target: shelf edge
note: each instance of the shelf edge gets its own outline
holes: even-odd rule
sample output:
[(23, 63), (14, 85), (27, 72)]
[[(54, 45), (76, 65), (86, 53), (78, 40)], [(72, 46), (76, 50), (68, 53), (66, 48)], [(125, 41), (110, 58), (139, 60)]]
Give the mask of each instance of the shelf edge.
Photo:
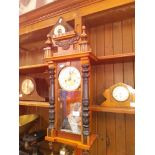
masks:
[(109, 112), (114, 113), (129, 114), (135, 114), (135, 108), (121, 108), (115, 107), (117, 108), (113, 107), (106, 107), (94, 105), (90, 107), (90, 110), (96, 112)]
[(29, 101), (19, 101), (19, 105), (22, 106), (29, 106), (42, 107), (47, 107), (48, 109), (49, 105), (49, 102), (43, 102)]

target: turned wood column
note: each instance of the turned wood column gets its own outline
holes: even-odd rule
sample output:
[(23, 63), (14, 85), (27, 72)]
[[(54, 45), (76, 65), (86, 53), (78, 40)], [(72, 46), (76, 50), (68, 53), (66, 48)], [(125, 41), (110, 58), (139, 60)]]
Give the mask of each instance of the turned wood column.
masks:
[(54, 64), (50, 65), (49, 66), (49, 75), (50, 83), (49, 98), (49, 105), (50, 103), (49, 108), (49, 121), (48, 132), (48, 136), (51, 136), (52, 131), (55, 127), (55, 68)]
[(82, 61), (82, 81), (83, 85), (82, 92), (82, 120), (83, 134), (82, 132), (83, 136), (83, 143), (87, 144), (88, 142), (89, 130), (89, 101), (90, 103), (89, 96), (89, 63), (83, 63)]

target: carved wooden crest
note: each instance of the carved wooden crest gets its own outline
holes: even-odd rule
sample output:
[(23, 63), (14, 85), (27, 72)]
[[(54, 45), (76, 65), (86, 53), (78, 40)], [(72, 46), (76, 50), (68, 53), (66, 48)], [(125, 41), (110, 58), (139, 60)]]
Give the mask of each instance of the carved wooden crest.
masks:
[(48, 40), (50, 36), (51, 39), (53, 44), (53, 46), (58, 47), (58, 53), (61, 53), (67, 51), (67, 52), (70, 51), (74, 51), (74, 44), (78, 41), (80, 37), (68, 23), (64, 21), (65, 20), (61, 17), (60, 17), (57, 22), (54, 26), (50, 33), (48, 35)]

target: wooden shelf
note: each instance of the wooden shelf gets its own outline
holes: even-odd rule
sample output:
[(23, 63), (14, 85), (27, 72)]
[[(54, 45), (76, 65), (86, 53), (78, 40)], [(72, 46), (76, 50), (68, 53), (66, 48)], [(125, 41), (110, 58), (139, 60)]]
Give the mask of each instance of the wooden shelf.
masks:
[(89, 52), (77, 52), (73, 54), (74, 53), (70, 54), (62, 55), (58, 56), (54, 56), (50, 58), (46, 58), (45, 61), (64, 61), (66, 59), (77, 59), (85, 56), (89, 56), (94, 64), (98, 64), (109, 63), (118, 62), (133, 61), (135, 58), (135, 53), (131, 53), (119, 54), (111, 55), (96, 57), (93, 52), (87, 51)]
[(46, 71), (47, 69), (48, 71), (48, 65), (46, 64), (37, 64), (35, 65), (31, 65), (23, 66), (19, 67), (19, 71), (21, 74), (32, 73), (41, 73)]
[(44, 102), (30, 101), (21, 101), (20, 100), (19, 105), (25, 106), (29, 106), (42, 107), (49, 107), (49, 102)]
[(99, 64), (106, 63), (118, 62), (133, 61), (135, 58), (135, 53), (126, 53), (124, 54), (120, 54), (112, 55), (102, 56), (98, 57), (98, 59), (97, 63)]
[(90, 108), (91, 111), (100, 112), (108, 112), (115, 113), (130, 114), (135, 114), (135, 108), (124, 108), (110, 107), (105, 107), (97, 105), (92, 105)]
[(118, 7), (111, 8), (107, 10), (103, 10), (99, 12), (90, 14), (91, 15), (84, 16), (83, 19), (86, 26), (87, 27), (94, 27), (99, 25), (103, 25), (103, 24), (112, 22), (121, 20), (129, 18), (135, 16), (135, 5), (134, 3), (130, 3), (126, 5), (122, 5)]
[[(121, 1), (109, 0), (83, 0), (76, 0), (72, 1), (72, 4), (69, 0), (65, 0), (63, 4), (61, 1), (57, 1), (54, 3), (41, 7), (40, 8), (27, 13), (20, 16), (19, 22), (20, 24), (20, 30), (19, 34), (21, 35), (30, 33), (30, 32), (34, 31), (48, 27), (50, 27), (56, 23), (59, 16), (63, 14), (63, 17), (68, 21), (74, 20), (75, 16), (74, 18), (73, 14), (78, 14), (80, 11), (80, 16), (83, 17), (98, 13), (98, 12), (102, 12), (111, 9), (115, 9), (115, 8), (132, 4), (136, 3), (133, 1), (135, 0), (125, 0)], [(120, 11), (116, 14), (119, 15), (121, 14), (121, 11), (124, 15), (133, 13), (130, 11), (131, 9), (129, 8), (129, 11), (119, 10)], [(108, 16), (107, 19), (109, 16), (109, 14), (106, 16)], [(102, 18), (103, 20), (105, 19), (103, 18)]]
[(46, 135), (45, 140), (53, 142), (64, 143), (62, 144), (70, 145), (71, 146), (79, 149), (90, 150), (90, 149), (97, 137), (94, 133), (93, 135), (90, 136), (90, 140), (89, 145), (84, 144), (79, 141), (64, 138), (60, 137), (51, 137), (47, 136)]

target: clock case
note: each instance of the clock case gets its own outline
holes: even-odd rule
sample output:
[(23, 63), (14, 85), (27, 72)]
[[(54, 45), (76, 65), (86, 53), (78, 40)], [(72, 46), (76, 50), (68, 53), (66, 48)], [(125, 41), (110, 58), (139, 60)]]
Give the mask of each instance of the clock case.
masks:
[[(46, 55), (46, 49), (45, 51), (44, 62), (48, 63), (50, 79), (50, 85), (49, 104), (50, 102), (49, 111), (49, 126), (47, 130), (47, 135), (45, 139), (51, 142), (58, 142), (73, 146), (75, 148), (84, 150), (87, 155), (89, 151), (97, 136), (91, 133), (92, 119), (92, 115), (90, 109), (89, 111), (89, 107), (92, 103), (92, 95), (93, 97), (92, 90), (92, 66), (97, 60), (96, 56), (89, 50), (87, 39), (87, 35), (85, 31), (85, 27), (83, 25), (81, 36), (74, 31), (68, 32), (64, 34), (56, 36), (58, 41), (62, 42), (63, 41), (68, 44), (68, 48), (62, 50), (63, 47), (60, 47), (59, 44), (55, 45), (53, 37), (53, 29), (47, 36), (47, 41), (45, 42), (48, 47), (56, 46), (59, 52), (52, 54), (52, 50), (50, 56)], [(80, 102), (82, 107), (81, 114), (81, 122), (82, 120), (81, 129), (81, 133), (77, 134), (65, 132), (60, 130), (61, 124), (61, 120), (60, 116), (61, 112), (59, 98), (59, 92), (60, 88), (58, 80), (59, 73), (62, 68), (59, 66), (72, 66), (76, 68), (80, 71), (81, 77), (81, 84), (79, 88), (74, 91), (80, 91)], [(81, 37), (79, 41), (77, 46), (74, 44), (77, 44), (77, 38)], [(71, 38), (70, 34), (74, 34)]]
[[(132, 89), (131, 86), (129, 86), (125, 84), (120, 82), (121, 83), (118, 83), (105, 90), (103, 93), (103, 95), (106, 99), (107, 100), (103, 102), (102, 105), (102, 106), (113, 107), (131, 107), (131, 103), (134, 103), (135, 101), (135, 94), (130, 90)], [(120, 86), (124, 87), (128, 90), (129, 96), (125, 101), (118, 101), (114, 98), (112, 94), (114, 89), (119, 86)]]
[[(49, 97), (49, 86), (46, 80), (42, 78), (37, 78), (25, 75), (20, 75), (19, 80), (19, 87), (20, 85), (19, 93), (22, 94), (22, 97), (18, 98), (22, 101), (41, 101), (45, 102), (43, 101), (48, 101)], [(34, 88), (33, 92), (27, 95), (23, 94), (22, 90), (21, 86), (22, 88), (22, 83), (25, 79), (29, 79), (33, 82), (34, 86)]]

